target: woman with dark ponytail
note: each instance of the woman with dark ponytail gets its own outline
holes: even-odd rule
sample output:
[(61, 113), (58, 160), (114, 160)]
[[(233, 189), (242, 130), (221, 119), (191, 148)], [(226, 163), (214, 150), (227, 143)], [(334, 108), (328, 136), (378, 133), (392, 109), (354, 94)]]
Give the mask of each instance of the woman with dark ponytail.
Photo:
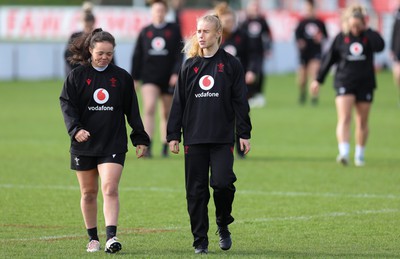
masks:
[(116, 253), (123, 247), (116, 237), (119, 209), (118, 185), (122, 174), (127, 148), (127, 139), (125, 117), (132, 130), (130, 137), (132, 143), (136, 148), (136, 156), (140, 158), (145, 155), (150, 141), (148, 135), (144, 129), (140, 115), (137, 98), (134, 88), (133, 79), (127, 71), (111, 63), (114, 54), (115, 40), (111, 34), (96, 28), (92, 33), (85, 33), (75, 39), (71, 44), (69, 49), (72, 54), (69, 59), (72, 64), (80, 64), (80, 66), (70, 72), (65, 81), (60, 98), (61, 108), (68, 133), (71, 139), (71, 169), (76, 171), (81, 193), (81, 208), (86, 228), (90, 239), (87, 248), (87, 252), (95, 252), (100, 250), (100, 244), (97, 229), (97, 197), (100, 177), (104, 204), (103, 208), (106, 227), (107, 242), (104, 250), (109, 253)]

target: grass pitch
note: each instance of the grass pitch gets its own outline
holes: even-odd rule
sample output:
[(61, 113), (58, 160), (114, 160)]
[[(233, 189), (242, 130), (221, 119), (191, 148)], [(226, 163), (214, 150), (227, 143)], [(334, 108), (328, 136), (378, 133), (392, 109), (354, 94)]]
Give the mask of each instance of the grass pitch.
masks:
[[(235, 160), (235, 169), (238, 179), (233, 215), (237, 220), (230, 226), (234, 245), (230, 251), (219, 250), (212, 199), (209, 204), (210, 224), (208, 257), (287, 258), (391, 258), (400, 257), (400, 172), (400, 151), (398, 95), (389, 72), (381, 72), (378, 76), (378, 86), (370, 118), (370, 136), (366, 151), (366, 167), (358, 168), (353, 165), (346, 167), (336, 164), (337, 146), (335, 136), (336, 114), (334, 104), (334, 93), (330, 80), (323, 86), (319, 105), (315, 108), (309, 104), (298, 106), (294, 74), (268, 76), (265, 92), (268, 102), (267, 107), (251, 110), (251, 116), (254, 129), (252, 133), (252, 151), (246, 160)], [(62, 85), (61, 81), (42, 81), (38, 82), (0, 82), (0, 160), (0, 258), (78, 258), (107, 257), (103, 252), (88, 255), (85, 249), (87, 239), (79, 204), (80, 194), (75, 174), (69, 168), (69, 141), (60, 110), (58, 98)], [(131, 145), (120, 186), (121, 207), (118, 234), (124, 249), (116, 256), (146, 258), (186, 258), (194, 256), (184, 189), (183, 155), (173, 155), (168, 159), (160, 158), (161, 145), (154, 143), (154, 159), (136, 159)], [(103, 247), (105, 234), (102, 212), (99, 205), (99, 227)], [(354, 154), (354, 140), (351, 147)]]

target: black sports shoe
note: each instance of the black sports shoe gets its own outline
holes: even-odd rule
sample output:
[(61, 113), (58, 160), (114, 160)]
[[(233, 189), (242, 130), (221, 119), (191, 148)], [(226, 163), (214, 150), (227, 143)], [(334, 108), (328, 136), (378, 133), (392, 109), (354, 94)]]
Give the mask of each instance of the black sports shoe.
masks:
[(168, 144), (164, 143), (162, 149), (162, 154), (161, 152), (162, 157), (166, 158), (169, 157), (169, 153), (168, 152), (169, 148)]
[(222, 227), (218, 227), (217, 233), (218, 233), (220, 238), (219, 243), (220, 248), (223, 250), (228, 250), (231, 248), (232, 244), (231, 234), (229, 231), (228, 226), (224, 226)]
[(197, 245), (199, 246), (195, 247), (195, 254), (207, 254), (208, 252), (208, 247), (204, 245)]
[(122, 249), (122, 245), (118, 240), (118, 238), (114, 237), (110, 239), (106, 242), (105, 251), (107, 253), (114, 253), (118, 252)]

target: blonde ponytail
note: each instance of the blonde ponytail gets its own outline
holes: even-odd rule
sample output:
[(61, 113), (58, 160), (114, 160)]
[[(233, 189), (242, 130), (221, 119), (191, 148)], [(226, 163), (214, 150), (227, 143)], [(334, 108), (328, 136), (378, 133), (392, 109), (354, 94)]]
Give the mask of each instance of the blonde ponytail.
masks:
[(365, 25), (366, 21), (366, 18), (367, 14), (366, 10), (362, 5), (358, 4), (354, 4), (348, 7), (347, 7), (343, 13), (341, 21), (342, 25), (342, 32), (345, 34), (349, 34), (350, 29), (349, 28), (349, 19), (353, 17), (353, 18), (357, 18), (361, 20)]

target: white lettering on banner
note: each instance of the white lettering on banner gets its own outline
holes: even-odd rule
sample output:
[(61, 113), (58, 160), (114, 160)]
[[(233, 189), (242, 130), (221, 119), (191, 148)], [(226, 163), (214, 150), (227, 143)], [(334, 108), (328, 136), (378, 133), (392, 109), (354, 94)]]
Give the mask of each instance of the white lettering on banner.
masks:
[[(81, 9), (70, 7), (16, 7), (0, 7), (0, 39), (9, 40), (33, 40), (64, 41), (74, 32), (81, 30), (82, 26), (81, 21)], [(136, 37), (142, 28), (150, 23), (149, 9), (143, 8), (100, 7), (99, 7), (95, 7), (93, 12), (97, 18), (95, 27), (100, 27), (112, 33), (116, 38), (121, 39), (131, 40)]]
[[(78, 7), (26, 7), (2, 6), (0, 9), (0, 40), (54, 41), (64, 41), (74, 32), (81, 30), (82, 26), (81, 21), (81, 9)], [(134, 7), (110, 7), (96, 6), (93, 11), (96, 17), (96, 27), (100, 27), (110, 32), (119, 40), (131, 41), (136, 38), (142, 28), (151, 22), (148, 8)], [(293, 40), (294, 36), (294, 31), (300, 18), (299, 13), (295, 12), (277, 10), (263, 12), (269, 24), (272, 31), (273, 38), (275, 42), (288, 42)], [(182, 11), (182, 33), (185, 37), (191, 35), (195, 24), (195, 17), (199, 16), (199, 10), (194, 10), (186, 9)], [(319, 15), (326, 23), (330, 38), (340, 30), (340, 14), (336, 12), (324, 12)]]

